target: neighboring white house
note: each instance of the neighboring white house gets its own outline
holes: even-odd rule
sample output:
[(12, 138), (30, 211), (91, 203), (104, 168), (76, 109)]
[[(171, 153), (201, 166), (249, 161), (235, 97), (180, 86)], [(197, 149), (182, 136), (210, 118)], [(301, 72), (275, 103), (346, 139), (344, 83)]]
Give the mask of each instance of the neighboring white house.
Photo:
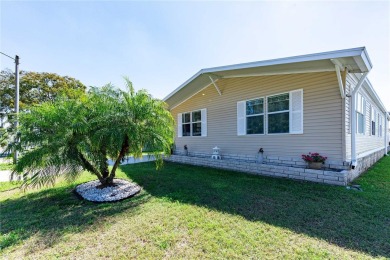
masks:
[[(201, 70), (170, 94), (164, 99), (176, 121), (175, 154), (170, 160), (180, 162), (223, 168), (227, 168), (261, 174), (345, 185), (363, 172), (387, 152), (388, 138), (386, 134), (390, 117), (367, 77), (372, 65), (365, 47), (349, 49), (219, 67)], [(299, 174), (290, 174), (295, 168), (304, 167), (305, 163), (300, 156), (309, 152), (316, 152), (328, 157), (323, 170), (316, 173), (312, 170), (300, 170)], [(222, 161), (217, 161), (209, 159), (214, 146), (220, 147)], [(179, 156), (189, 152), (190, 157)], [(288, 165), (288, 169), (279, 168)], [(189, 148), (184, 152), (184, 145)], [(323, 175), (329, 174), (329, 179)]]

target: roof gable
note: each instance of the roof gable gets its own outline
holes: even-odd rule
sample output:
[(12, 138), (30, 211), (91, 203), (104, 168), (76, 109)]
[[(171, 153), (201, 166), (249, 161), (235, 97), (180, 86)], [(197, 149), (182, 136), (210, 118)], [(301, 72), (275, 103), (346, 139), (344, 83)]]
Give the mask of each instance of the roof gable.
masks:
[(364, 46), (357, 48), (341, 50), (312, 54), (276, 59), (239, 64), (203, 69), (198, 72), (163, 99), (168, 103), (169, 107), (173, 107), (177, 105), (212, 84), (212, 80), (216, 80), (220, 78), (245, 77), (268, 75), (300, 73), (331, 71), (335, 71), (335, 64), (339, 65), (342, 69), (346, 67), (349, 72), (356, 73), (362, 73), (370, 71), (372, 67), (371, 62)]

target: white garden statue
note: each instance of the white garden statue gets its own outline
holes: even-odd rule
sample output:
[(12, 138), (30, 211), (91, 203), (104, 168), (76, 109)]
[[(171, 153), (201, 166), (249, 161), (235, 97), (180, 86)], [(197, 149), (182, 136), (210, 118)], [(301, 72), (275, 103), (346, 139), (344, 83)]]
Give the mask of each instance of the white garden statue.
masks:
[(220, 152), (220, 148), (218, 148), (217, 146), (213, 148), (213, 153), (211, 157), (213, 159), (217, 159), (221, 160), (221, 157), (219, 153)]

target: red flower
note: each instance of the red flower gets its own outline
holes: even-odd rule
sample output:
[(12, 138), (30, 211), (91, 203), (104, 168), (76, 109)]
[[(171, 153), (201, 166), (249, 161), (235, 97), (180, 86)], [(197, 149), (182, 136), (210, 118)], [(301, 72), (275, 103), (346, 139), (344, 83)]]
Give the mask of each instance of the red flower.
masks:
[(308, 155), (304, 155), (303, 153), (302, 158), (302, 159), (307, 162), (320, 162), (324, 163), (327, 158), (327, 157), (322, 156), (318, 153), (312, 153), (310, 151)]

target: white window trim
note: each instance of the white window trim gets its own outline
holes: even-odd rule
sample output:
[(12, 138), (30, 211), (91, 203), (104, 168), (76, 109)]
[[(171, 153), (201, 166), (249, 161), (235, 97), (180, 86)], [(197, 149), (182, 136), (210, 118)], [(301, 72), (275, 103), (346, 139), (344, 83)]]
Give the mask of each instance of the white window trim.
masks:
[[(292, 134), (290, 132), (291, 131), (290, 126), (290, 119), (291, 121), (290, 115), (291, 111), (290, 98), (290, 92), (292, 91), (287, 91), (289, 92), (284, 92), (271, 95), (267, 96), (266, 97), (266, 122), (267, 120), (266, 133), (268, 135), (288, 135)], [(286, 113), (284, 112), (289, 112), (289, 131), (288, 133), (269, 133), (268, 130), (268, 124), (269, 120), (268, 119), (268, 115), (271, 114)], [(284, 94), (288, 94), (289, 96), (289, 108), (290, 109), (281, 111), (273, 112), (268, 112), (268, 98), (270, 97), (282, 95)]]
[(274, 112), (269, 112), (266, 114), (275, 114), (287, 112), (290, 112), (290, 108), (289, 110), (285, 110)]
[[(355, 108), (356, 112), (356, 134), (361, 135), (365, 135), (366, 129), (366, 116), (364, 112), (365, 112), (367, 104), (365, 98), (362, 94), (358, 92), (357, 96), (356, 109)], [(359, 131), (359, 120), (358, 114), (364, 115), (363, 116), (363, 131), (361, 134)], [(366, 105), (364, 104), (366, 103)], [(360, 107), (359, 105), (360, 103)]]
[[(192, 112), (184, 112), (183, 114), (182, 112), (182, 116), (183, 118), (183, 115), (188, 113), (190, 114), (190, 121), (188, 122), (184, 122), (182, 118), (182, 121), (181, 128), (183, 129), (183, 125), (190, 125), (190, 134), (189, 136), (192, 136)], [(185, 136), (183, 131), (182, 129), (182, 137), (189, 137), (187, 136)]]
[[(356, 132), (357, 130), (356, 134), (361, 135), (365, 135), (365, 131), (366, 125), (365, 120), (366, 122), (365, 117), (367, 117), (363, 114), (357, 111), (356, 110), (356, 115), (357, 119), (356, 121), (357, 123)], [(363, 132), (359, 132), (359, 121), (358, 114), (364, 115), (363, 116)]]
[[(245, 104), (245, 135), (251, 135), (249, 136), (256, 135), (265, 135), (265, 130), (266, 132), (265, 125), (265, 109), (266, 103), (265, 105), (266, 100), (265, 97), (257, 97), (259, 98), (247, 99), (249, 100), (244, 100)], [(256, 116), (260, 116), (263, 115), (263, 133), (257, 134), (247, 134), (247, 118), (250, 117)], [(263, 113), (251, 115), (246, 115), (246, 102), (249, 101), (256, 100), (258, 99), (263, 99)]]
[[(371, 118), (370, 122), (371, 134), (373, 136), (377, 136), (377, 122), (376, 117), (377, 115), (375, 107), (372, 104), (371, 107)], [(374, 134), (372, 134), (373, 128), (373, 122), (375, 125), (375, 130)]]
[[(304, 121), (303, 112), (303, 106), (304, 108), (303, 99), (303, 89), (297, 89), (295, 90), (278, 93), (263, 97), (252, 98), (244, 100), (238, 101), (237, 102), (237, 136), (246, 136), (267, 135), (290, 135), (303, 134), (303, 119)], [(285, 113), (289, 112), (289, 133), (268, 133), (268, 115), (270, 114)], [(301, 94), (301, 106), (300, 110), (301, 116), (301, 131), (292, 132), (291, 122), (292, 118), (291, 119), (292, 111), (292, 100), (291, 93), (295, 92), (300, 90)], [(289, 109), (287, 110), (272, 112), (268, 112), (268, 98), (275, 96), (283, 95), (284, 94), (289, 94)], [(260, 115), (264, 115), (264, 134), (246, 134), (247, 117), (253, 116), (257, 116)], [(264, 99), (264, 109), (262, 114), (250, 115), (246, 115), (246, 101), (256, 100), (257, 99)], [(243, 120), (245, 132), (245, 135), (242, 131), (239, 121)], [(242, 109), (241, 105), (245, 107), (245, 116), (242, 115)]]
[[(184, 123), (181, 117), (181, 121), (178, 122), (178, 127), (182, 128), (184, 124), (190, 124), (190, 135), (188, 136), (184, 136), (183, 133), (182, 129), (181, 131), (181, 136), (178, 133), (178, 137), (186, 137), (186, 138), (190, 137), (194, 137), (196, 138), (201, 137), (205, 137), (207, 136), (207, 109), (203, 108), (205, 109), (198, 109), (190, 111), (179, 113), (178, 112), (178, 116), (182, 117), (185, 114), (189, 113), (190, 115), (190, 122), (186, 123)], [(201, 135), (194, 136), (193, 133), (193, 123), (201, 123)], [(195, 112), (200, 112), (201, 114), (201, 119), (202, 120), (193, 122), (192, 119), (192, 113)], [(202, 130), (204, 126), (206, 129)], [(205, 116), (205, 118), (202, 117)], [(204, 132), (204, 136), (203, 134)]]

